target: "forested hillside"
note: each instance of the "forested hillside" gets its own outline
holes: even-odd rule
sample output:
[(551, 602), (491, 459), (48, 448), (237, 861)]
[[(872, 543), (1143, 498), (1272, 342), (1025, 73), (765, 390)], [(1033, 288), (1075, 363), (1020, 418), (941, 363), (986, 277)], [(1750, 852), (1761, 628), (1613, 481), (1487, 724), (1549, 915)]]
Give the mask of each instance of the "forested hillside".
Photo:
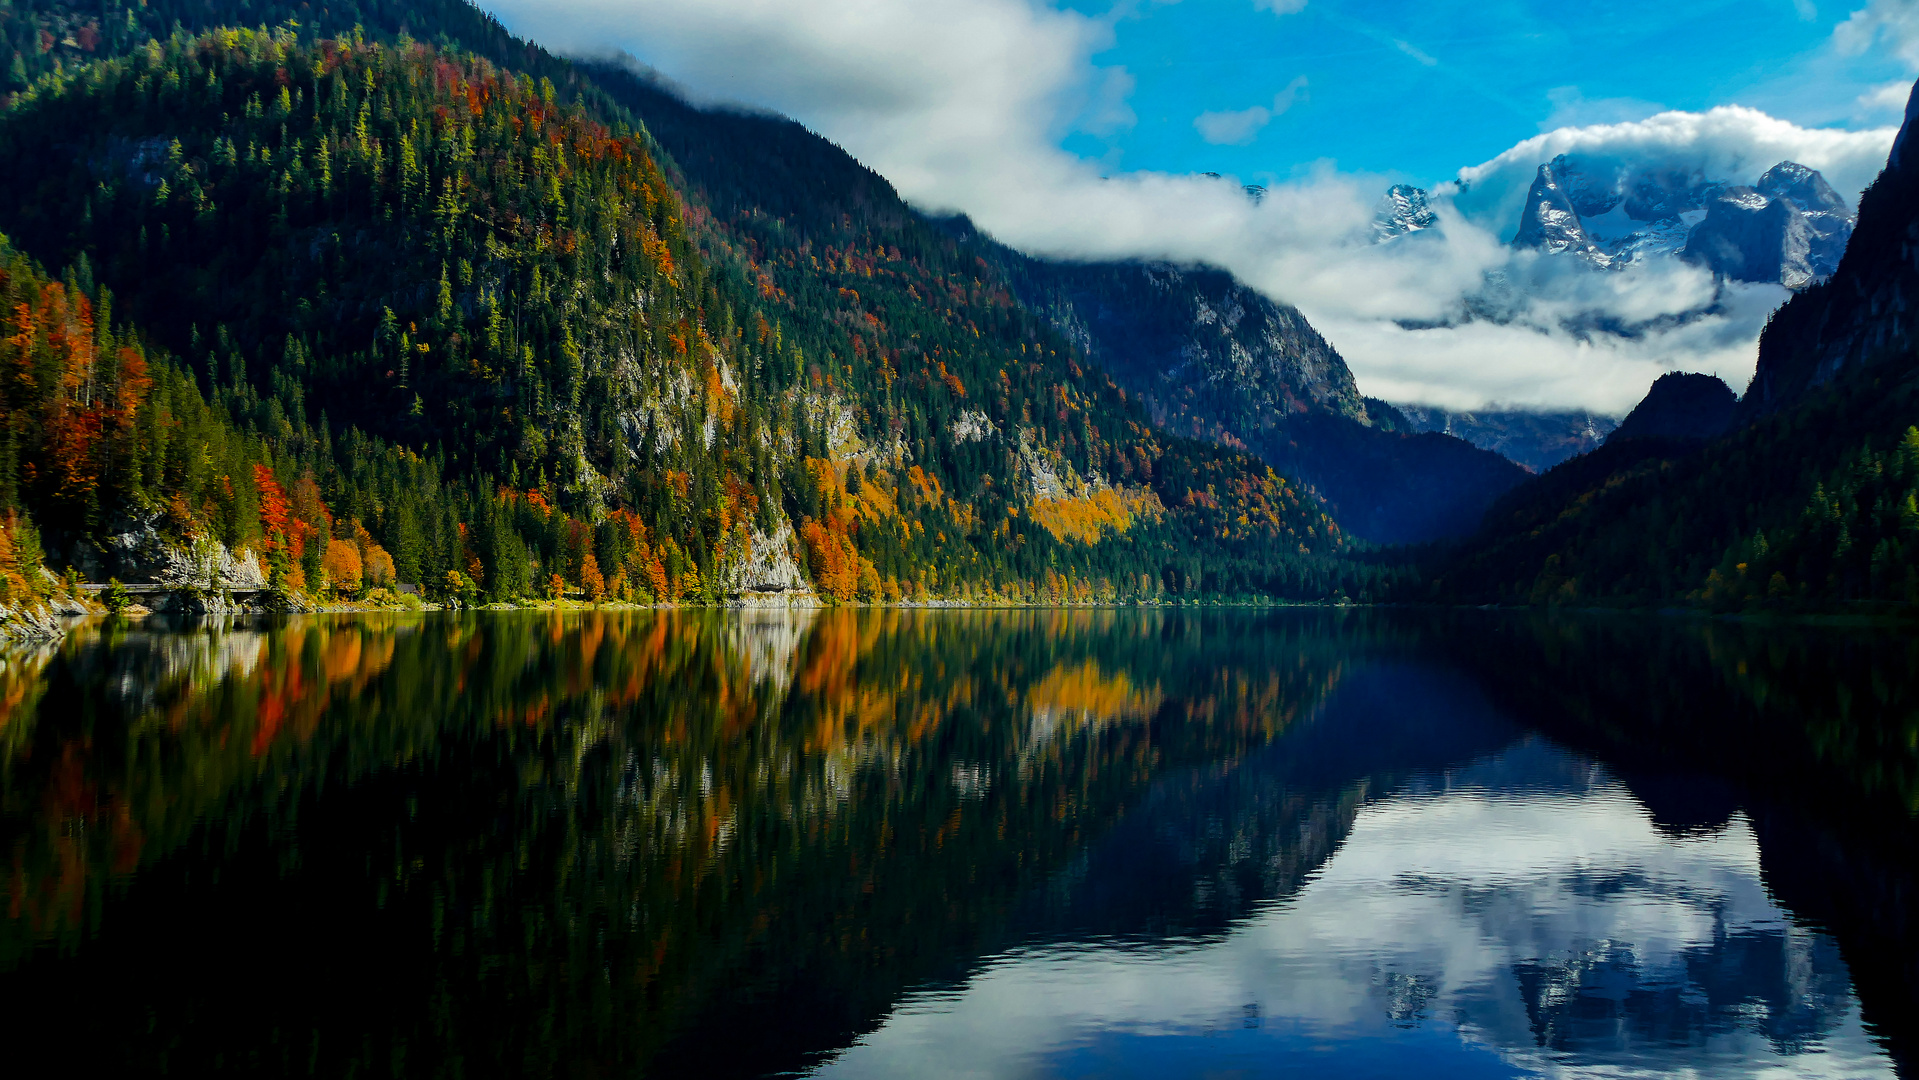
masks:
[(360, 462), (360, 483), (336, 515), (314, 482), (314, 464), (330, 454), (310, 440), (268, 440), (239, 429), (224, 410), (205, 401), (192, 375), (113, 319), (111, 294), (72, 275), (54, 281), (0, 239), (0, 409), (6, 426), (0, 448), (0, 514), (4, 515), (6, 539), (0, 558), (0, 604), (18, 604), (45, 597), (48, 583), (36, 568), (42, 557), (41, 529), (61, 540), (100, 535), (135, 508), (147, 509), (183, 545), (214, 539), (259, 553), (273, 582), (301, 590), (330, 577), (334, 585), (351, 590), (395, 584), (395, 561), (352, 511), (378, 501), (401, 509), (412, 525), (399, 536), (401, 564), (418, 581), (423, 565), (459, 566), (460, 538), (449, 505), (423, 462), (356, 442), (341, 449)]
[[(1294, 308), (1276, 303), (1217, 269), (1138, 263), (1071, 264), (1031, 258), (979, 236), (977, 242), (1010, 278), (1020, 298), (1069, 336), (1128, 390), (1140, 396), (1157, 423), (1167, 431), (1246, 450), (1311, 485), (1346, 531), (1377, 544), (1421, 543), (1473, 533), (1492, 500), (1524, 479), (1527, 471), (1502, 456), (1445, 433), (1415, 431), (1381, 414), (1381, 404), (1364, 400), (1342, 357)], [(948, 227), (972, 234), (962, 217)]]
[[(1145, 407), (1146, 415), (1163, 431), (1246, 452), (1309, 485), (1344, 531), (1376, 543), (1418, 542), (1469, 534), (1492, 499), (1525, 477), (1523, 468), (1453, 437), (1384, 430), (1371, 423), (1346, 363), (1297, 310), (1260, 296), (1222, 271), (1131, 263), (1069, 264), (1027, 257), (978, 232), (965, 217), (930, 219), (906, 205), (885, 181), (825, 139), (780, 116), (696, 108), (633, 69), (601, 62), (586, 66), (598, 83), (642, 119), (721, 231), (755, 236), (755, 245), (795, 244), (852, 224), (887, 243), (958, 246), (957, 272), (994, 282)], [(760, 222), (781, 221), (780, 236), (761, 235)]]
[[(180, 360), (207, 399), (260, 459), (293, 462), (342, 522), (357, 520), (405, 579), (462, 587), (459, 574), (496, 600), (571, 587), (644, 599), (712, 600), (747, 590), (812, 587), (837, 598), (973, 594), (1132, 597), (1176, 593), (1328, 595), (1367, 587), (1337, 555), (1344, 539), (1311, 499), (1250, 456), (1156, 433), (1143, 411), (962, 247), (917, 220), (844, 213), (844, 185), (795, 183), (790, 219), (724, 200), (724, 189), (684, 187), (688, 173), (620, 103), (463, 4), (352, 7), (320, 13), (319, 26), (153, 38), (161, 17), (204, 25), (240, 11), (160, 2), (138, 9), (12, 3), (0, 15), (10, 42), (95, 20), (101, 29), (36, 53), (39, 81), (12, 96), (0, 121), (0, 225), (44, 265), (71, 265), (76, 290), (112, 289), (122, 318)], [(162, 506), (145, 490), (111, 498), (48, 535), (69, 558)], [(227, 469), (235, 511), (172, 524), (240, 546), (264, 534), (248, 508), (261, 497)], [(317, 36), (347, 14), (370, 25), (336, 39)], [(452, 46), (462, 33), (496, 56), (490, 61)], [(898, 198), (866, 173), (882, 211)]]

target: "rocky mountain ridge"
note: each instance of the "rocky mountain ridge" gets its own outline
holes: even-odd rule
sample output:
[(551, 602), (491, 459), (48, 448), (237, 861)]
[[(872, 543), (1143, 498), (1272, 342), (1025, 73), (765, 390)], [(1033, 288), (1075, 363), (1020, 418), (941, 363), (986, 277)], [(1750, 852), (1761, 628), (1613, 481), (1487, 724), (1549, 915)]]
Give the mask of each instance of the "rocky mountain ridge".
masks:
[(1599, 447), (1618, 425), (1616, 418), (1586, 411), (1542, 412), (1523, 410), (1492, 410), (1452, 411), (1425, 405), (1396, 404), (1391, 407), (1405, 419), (1411, 431), (1436, 432), (1457, 437), (1483, 449), (1497, 453), (1535, 473), (1544, 472), (1563, 461)]
[(979, 235), (965, 218), (949, 219), (947, 228), (990, 251), (989, 260), (1003, 268), (1022, 302), (1048, 320), (1144, 404), (1157, 425), (1169, 431), (1249, 451), (1312, 486), (1350, 534), (1378, 543), (1422, 542), (1469, 533), (1490, 501), (1525, 476), (1523, 469), (1497, 454), (1448, 435), (1383, 422), (1360, 392), (1341, 355), (1294, 308), (1269, 299), (1219, 269), (1141, 262), (1078, 264), (1031, 258)]
[(1817, 171), (1791, 161), (1779, 162), (1750, 187), (1707, 178), (1697, 171), (1612, 166), (1562, 154), (1539, 167), (1511, 244), (1516, 248), (1575, 255), (1599, 269), (1621, 269), (1656, 258), (1677, 257), (1706, 267), (1723, 278), (1747, 282), (1775, 282), (1797, 290), (1833, 273), (1856, 221), (1850, 209)]
[[(1601, 162), (1563, 153), (1539, 166), (1509, 243), (1516, 249), (1572, 256), (1595, 269), (1619, 271), (1662, 259), (1680, 259), (1705, 267), (1727, 281), (1780, 284), (1797, 292), (1834, 273), (1857, 221), (1854, 212), (1818, 171), (1790, 160), (1777, 163), (1750, 186), (1707, 177), (1700, 170)], [(1382, 197), (1372, 229), (1376, 243), (1438, 226), (1427, 191), (1400, 183)], [(1489, 310), (1500, 305), (1490, 302), (1477, 305)]]

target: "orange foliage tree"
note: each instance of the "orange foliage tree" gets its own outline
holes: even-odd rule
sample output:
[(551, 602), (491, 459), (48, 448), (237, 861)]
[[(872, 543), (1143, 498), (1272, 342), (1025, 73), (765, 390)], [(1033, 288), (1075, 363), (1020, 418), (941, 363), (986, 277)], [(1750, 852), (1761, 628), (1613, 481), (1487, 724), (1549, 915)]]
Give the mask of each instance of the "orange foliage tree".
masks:
[(336, 590), (349, 594), (359, 592), (363, 583), (363, 564), (359, 549), (349, 541), (329, 538), (322, 561), (322, 567), (329, 581)]
[(591, 601), (598, 602), (604, 598), (607, 592), (606, 583), (599, 567), (597, 558), (593, 553), (589, 552), (584, 555), (581, 576), (581, 583)]

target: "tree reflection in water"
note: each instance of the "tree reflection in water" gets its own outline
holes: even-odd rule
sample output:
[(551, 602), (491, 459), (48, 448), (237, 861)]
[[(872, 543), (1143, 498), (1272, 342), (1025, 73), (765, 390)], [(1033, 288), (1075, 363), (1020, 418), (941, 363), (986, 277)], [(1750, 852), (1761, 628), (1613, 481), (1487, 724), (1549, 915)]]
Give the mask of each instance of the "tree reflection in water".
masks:
[[(275, 626), (93, 631), (0, 667), (0, 819), (9, 853), (0, 949), (14, 1039), (68, 1039), (133, 1072), (408, 1075), (749, 1074), (806, 1067), (928, 1069), (909, 1052), (985, 1025), (989, 1071), (1106, 1071), (1110, 1059), (1177, 1073), (1213, 1067), (1181, 1035), (1199, 1012), (1112, 1009), (1114, 979), (1138, 975), (1194, 996), (1257, 990), (1258, 1030), (1353, 1034), (1374, 1061), (1466, 1062), (1419, 1041), (1439, 1031), (1507, 1072), (1586, 1065), (1671, 1068), (1839, 1057), (1858, 1021), (1845, 960), (1875, 950), (1865, 1015), (1884, 1026), (1912, 965), (1910, 935), (1817, 896), (1801, 905), (1839, 939), (1779, 911), (1761, 885), (1790, 900), (1782, 857), (1813, 878), (1832, 860), (1898, 894), (1915, 776), (1900, 654), (1815, 635), (1791, 647), (1679, 627), (1664, 639), (1563, 625), (1326, 613), (817, 611), (302, 618)], [(1707, 785), (1713, 722), (1804, 742), (1818, 808), (1740, 794), (1778, 778), (1746, 747)], [(975, 1009), (980, 995), (1065, 956), (1083, 966), (1024, 1018)], [(1676, 829), (1649, 812), (1705, 790), (1725, 805)], [(1281, 986), (1221, 978), (1249, 957), (1288, 972)], [(1595, 914), (1649, 911), (1692, 919), (1686, 932)], [(1855, 686), (1848, 717), (1829, 716), (1831, 670)], [(1073, 1038), (1015, 1037), (1039, 1017), (1055, 1017)], [(1105, 1057), (1160, 1024), (1156, 1050)], [(1311, 985), (1313, 1003), (1345, 1002), (1335, 1024), (1296, 997)], [(1284, 1042), (1258, 1045), (1268, 1072), (1288, 1056)], [(1449, 926), (1452, 938), (1404, 931), (1405, 920)]]

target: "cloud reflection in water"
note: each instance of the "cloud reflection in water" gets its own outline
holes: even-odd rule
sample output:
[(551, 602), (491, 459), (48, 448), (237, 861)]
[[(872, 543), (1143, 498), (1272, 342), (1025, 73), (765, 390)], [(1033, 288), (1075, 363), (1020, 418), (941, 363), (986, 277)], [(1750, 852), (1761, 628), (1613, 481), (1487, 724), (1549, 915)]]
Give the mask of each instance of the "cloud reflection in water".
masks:
[(1679, 835), (1658, 826), (1627, 786), (1604, 769), (1534, 737), (1450, 771), (1420, 774), (1360, 808), (1340, 849), (1289, 898), (1261, 903), (1240, 923), (1209, 938), (1035, 944), (986, 962), (962, 987), (911, 994), (882, 1025), (819, 1071), (822, 1076), (1006, 1077), (1099, 1075), (1502, 1076), (1508, 1075), (1891, 1076), (1891, 1065), (1863, 1029), (1844, 965), (1830, 937), (1797, 925), (1766, 895), (1753, 826), (1740, 814), (1714, 830)]

